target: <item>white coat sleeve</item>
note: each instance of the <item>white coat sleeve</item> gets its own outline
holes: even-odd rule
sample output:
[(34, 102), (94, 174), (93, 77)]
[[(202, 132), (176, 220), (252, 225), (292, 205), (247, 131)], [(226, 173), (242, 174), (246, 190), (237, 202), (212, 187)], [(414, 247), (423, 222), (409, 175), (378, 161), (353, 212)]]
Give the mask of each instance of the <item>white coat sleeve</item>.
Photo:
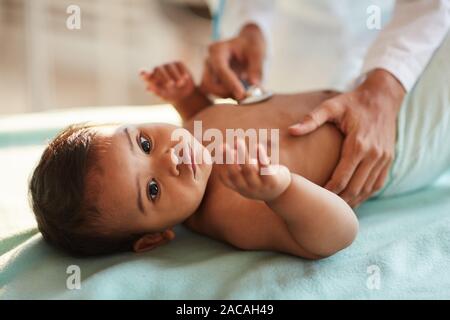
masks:
[(393, 74), (402, 84), (407, 92), (411, 89), (423, 71), (435, 51), (442, 42), (449, 29), (450, 23), (450, 0), (397, 0), (392, 19), (379, 34), (375, 41), (369, 49), (364, 62), (362, 72), (364, 74), (376, 68), (382, 68)]

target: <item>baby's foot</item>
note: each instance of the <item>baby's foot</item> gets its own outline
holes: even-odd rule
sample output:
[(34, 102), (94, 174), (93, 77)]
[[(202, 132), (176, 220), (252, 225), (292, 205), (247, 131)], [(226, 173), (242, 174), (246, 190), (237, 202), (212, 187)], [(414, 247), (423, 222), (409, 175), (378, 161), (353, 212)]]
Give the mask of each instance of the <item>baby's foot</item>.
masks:
[(147, 90), (152, 92), (168, 102), (176, 102), (182, 100), (190, 95), (194, 92), (195, 86), (192, 76), (188, 70), (182, 62), (175, 62), (156, 67), (151, 72), (141, 71), (140, 75), (147, 85)]

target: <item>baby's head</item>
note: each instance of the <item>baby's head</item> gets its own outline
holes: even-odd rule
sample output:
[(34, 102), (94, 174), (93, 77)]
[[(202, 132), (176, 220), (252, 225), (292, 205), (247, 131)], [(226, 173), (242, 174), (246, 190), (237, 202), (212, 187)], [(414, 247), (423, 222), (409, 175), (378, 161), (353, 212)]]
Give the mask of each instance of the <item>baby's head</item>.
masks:
[[(37, 220), (38, 226), (45, 239), (51, 243), (76, 255), (94, 255), (133, 250), (139, 252), (151, 249), (172, 239), (174, 235), (171, 228), (185, 220), (196, 211), (203, 197), (211, 170), (211, 163), (206, 161), (193, 165), (185, 162), (179, 164), (179, 156), (175, 150), (180, 141), (172, 139), (172, 134), (177, 127), (166, 124), (116, 125), (90, 125), (83, 124), (71, 126), (62, 131), (46, 148), (32, 176), (29, 187), (31, 204)], [(192, 151), (196, 160), (206, 155), (204, 147), (188, 133), (191, 138), (183, 150)]]

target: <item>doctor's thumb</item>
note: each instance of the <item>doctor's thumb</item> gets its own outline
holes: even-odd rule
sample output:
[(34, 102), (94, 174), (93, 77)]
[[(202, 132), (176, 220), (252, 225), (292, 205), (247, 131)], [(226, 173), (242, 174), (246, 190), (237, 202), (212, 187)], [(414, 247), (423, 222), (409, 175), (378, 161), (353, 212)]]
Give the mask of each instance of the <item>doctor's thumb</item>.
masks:
[(306, 116), (299, 122), (295, 124), (290, 126), (288, 129), (289, 134), (293, 136), (300, 136), (308, 134), (314, 131), (322, 125), (326, 120), (316, 118), (314, 112), (313, 114), (309, 114)]
[(261, 83), (262, 79), (262, 75), (263, 63), (262, 59), (258, 58), (254, 58), (249, 61), (247, 73), (248, 73), (248, 81), (253, 85), (258, 85)]
[(295, 136), (299, 136), (304, 135), (312, 131), (311, 128), (311, 126), (305, 126), (303, 122), (299, 122), (299, 123), (292, 125), (288, 128), (288, 131), (290, 135)]

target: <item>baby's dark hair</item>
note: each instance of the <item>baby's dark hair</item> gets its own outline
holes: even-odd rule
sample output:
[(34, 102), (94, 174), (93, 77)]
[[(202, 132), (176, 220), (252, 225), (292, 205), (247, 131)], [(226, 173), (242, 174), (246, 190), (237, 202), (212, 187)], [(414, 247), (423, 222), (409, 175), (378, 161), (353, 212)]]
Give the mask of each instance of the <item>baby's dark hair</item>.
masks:
[(101, 188), (100, 179), (103, 169), (98, 165), (102, 150), (105, 150), (109, 142), (98, 138), (98, 128), (106, 125), (90, 124), (76, 124), (68, 127), (58, 134), (54, 140), (45, 149), (29, 183), (29, 191), (30, 203), (35, 215), (39, 229), (43, 236), (49, 243), (66, 251), (75, 256), (91, 256), (132, 250), (133, 244), (141, 235), (110, 233), (104, 226), (98, 203), (98, 192)]

